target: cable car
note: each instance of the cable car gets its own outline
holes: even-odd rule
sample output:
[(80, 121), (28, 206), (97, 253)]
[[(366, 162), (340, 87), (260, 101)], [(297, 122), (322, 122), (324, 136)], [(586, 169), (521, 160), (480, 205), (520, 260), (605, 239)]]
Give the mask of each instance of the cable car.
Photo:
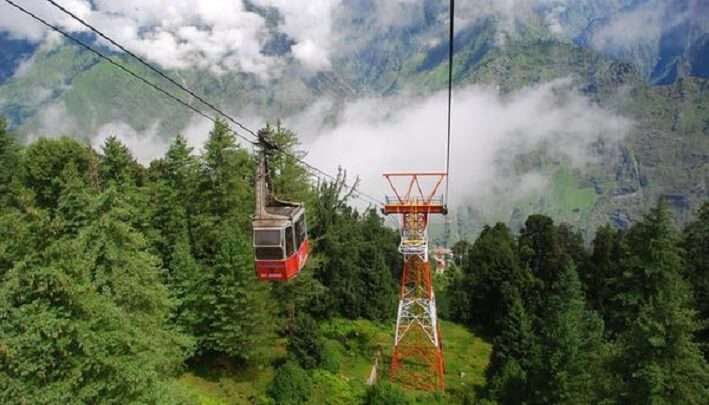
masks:
[(287, 281), (297, 276), (304, 266), (308, 258), (309, 251), (304, 204), (279, 200), (272, 195), (272, 186), (268, 164), (268, 158), (275, 148), (270, 141), (270, 130), (266, 128), (258, 132), (261, 153), (257, 168), (255, 183), (256, 187), (256, 209), (252, 224), (256, 274), (259, 279), (265, 281)]

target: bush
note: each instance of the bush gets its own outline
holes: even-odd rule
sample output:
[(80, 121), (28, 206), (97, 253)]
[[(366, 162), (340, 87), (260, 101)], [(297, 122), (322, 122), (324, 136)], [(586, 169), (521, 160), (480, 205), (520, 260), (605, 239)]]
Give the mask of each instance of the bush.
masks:
[(283, 405), (297, 405), (306, 403), (311, 395), (313, 383), (308, 373), (295, 362), (289, 361), (277, 370), (272, 383), (268, 390), (268, 394), (273, 398), (276, 404)]
[(315, 392), (317, 396), (312, 399), (310, 403), (325, 403), (329, 405), (349, 405), (359, 403), (357, 396), (345, 377), (341, 377), (324, 370), (317, 369), (313, 371), (312, 378)]
[(413, 403), (400, 388), (387, 382), (380, 382), (370, 387), (365, 397), (364, 405), (412, 405)]
[(323, 347), (322, 358), (320, 367), (334, 374), (335, 374), (339, 371), (341, 359), (341, 355), (338, 343), (333, 341), (326, 341)]
[(301, 365), (304, 369), (312, 369), (320, 366), (323, 358), (323, 340), (320, 334), (319, 326), (313, 318), (306, 313), (300, 313), (296, 318), (292, 332), (288, 339), (287, 348), (289, 355)]

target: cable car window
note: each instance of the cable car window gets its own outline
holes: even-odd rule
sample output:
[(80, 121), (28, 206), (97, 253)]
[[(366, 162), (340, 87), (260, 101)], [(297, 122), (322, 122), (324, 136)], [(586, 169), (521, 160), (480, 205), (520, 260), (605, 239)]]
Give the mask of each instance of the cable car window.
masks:
[(297, 247), (301, 247), (299, 246), (304, 242), (307, 237), (307, 235), (305, 223), (305, 217), (301, 216), (299, 220), (295, 223)]
[(257, 260), (284, 260), (283, 250), (281, 247), (255, 247), (255, 255)]
[(258, 229), (254, 231), (254, 246), (281, 246), (281, 229)]
[(294, 252), (294, 238), (293, 227), (291, 226), (286, 227), (285, 236), (286, 256), (290, 257)]

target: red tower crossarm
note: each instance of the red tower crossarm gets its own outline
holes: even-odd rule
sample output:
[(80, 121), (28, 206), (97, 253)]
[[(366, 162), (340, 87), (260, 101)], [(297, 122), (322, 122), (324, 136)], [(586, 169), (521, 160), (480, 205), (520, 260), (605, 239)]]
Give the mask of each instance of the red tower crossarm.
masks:
[[(442, 197), (436, 199), (436, 194), (448, 174), (440, 172), (420, 172), (418, 173), (385, 173), (384, 176), (389, 184), (394, 194), (394, 197), (387, 196), (383, 210), (384, 214), (407, 214), (417, 212), (429, 214), (447, 214), (447, 209)], [(402, 193), (393, 180), (398, 178), (409, 178), (405, 193)], [(420, 179), (429, 178), (433, 180), (433, 185), (429, 193), (424, 193)]]
[[(392, 189), (394, 196), (387, 197), (383, 214), (401, 214), (401, 243), (398, 249), (403, 256), (404, 264), (401, 279), (401, 286), (390, 372), (391, 379), (400, 383), (417, 389), (432, 390), (443, 390), (445, 386), (444, 381), (444, 363), (440, 329), (436, 312), (436, 303), (428, 258), (428, 223), (430, 214), (445, 214), (447, 210), (443, 198), (436, 198), (436, 194), (446, 178), (446, 173), (431, 172), (427, 173), (388, 173), (384, 175)], [(424, 185), (431, 184), (430, 192), (424, 192)]]

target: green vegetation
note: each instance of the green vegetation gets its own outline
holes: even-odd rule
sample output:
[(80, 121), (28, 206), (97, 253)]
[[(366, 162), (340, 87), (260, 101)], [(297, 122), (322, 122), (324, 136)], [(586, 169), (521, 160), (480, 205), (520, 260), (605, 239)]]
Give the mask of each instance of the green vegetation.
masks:
[[(539, 215), (529, 216), (518, 237), (514, 239), (504, 224), (484, 228), (476, 243), (459, 242), (453, 249), (460, 266), (443, 292), (450, 302), (451, 317), (471, 327), (486, 330), (493, 340), (493, 352), (486, 373), (486, 384), (480, 393), (485, 402), (506, 404), (529, 403), (609, 403), (616, 404), (677, 403), (700, 404), (709, 392), (709, 364), (700, 349), (707, 343), (705, 324), (707, 318), (702, 305), (705, 289), (706, 232), (708, 203), (702, 208), (698, 220), (687, 227), (683, 237), (674, 229), (667, 205), (663, 201), (626, 233), (602, 226), (598, 231), (590, 252), (585, 249), (581, 236), (566, 225), (555, 225), (551, 218)], [(696, 272), (687, 273), (685, 262)]]
[[(377, 354), (381, 351), (383, 365), (380, 371), (386, 375), (393, 336), (393, 324), (372, 322), (367, 320), (351, 320), (336, 318), (321, 324), (318, 330), (328, 356), (337, 358), (337, 367), (329, 370), (325, 365), (308, 372), (313, 383), (311, 403), (349, 404), (360, 400), (369, 392), (366, 382)], [(248, 403), (248, 398), (256, 398), (270, 386), (274, 377), (274, 366), (283, 363), (289, 355), (285, 350), (286, 344), (282, 340), (276, 342), (275, 350), (262, 360), (263, 367), (225, 370), (214, 364), (200, 369), (204, 372), (189, 372), (179, 377), (178, 381), (191, 395), (201, 398), (204, 403)], [(467, 328), (444, 320), (440, 326), (445, 345), (447, 398), (454, 403), (460, 402), (466, 394), (485, 385), (484, 371), (491, 352), (491, 345), (472, 334)], [(415, 393), (410, 396), (424, 404), (431, 396), (424, 393)]]
[[(0, 403), (328, 404), (377, 403), (425, 404), (464, 403), (676, 403), (699, 404), (709, 395), (709, 365), (702, 349), (707, 343), (706, 283), (708, 203), (681, 235), (674, 229), (668, 207), (662, 202), (626, 232), (600, 227), (589, 251), (580, 232), (543, 215), (529, 215), (518, 234), (503, 224), (484, 227), (475, 243), (461, 242), (454, 247), (455, 264), (436, 280), (446, 364), (446, 393), (431, 393), (392, 386), (387, 381), (400, 262), (397, 235), (372, 208), (361, 213), (349, 206), (344, 172), (334, 182), (311, 185), (306, 171), (292, 158), (274, 158), (275, 188), (285, 197), (307, 202), (314, 253), (305, 270), (292, 282), (274, 285), (256, 282), (249, 236), (255, 157), (241, 147), (223, 122), (216, 123), (202, 154), (195, 155), (182, 137), (177, 137), (164, 157), (144, 168), (116, 138), (109, 138), (98, 152), (69, 138), (43, 139), (19, 148), (0, 122), (0, 154), (4, 171), (0, 179), (0, 224), (11, 236), (0, 240)], [(297, 147), (295, 135), (282, 127), (272, 128), (276, 142), (292, 151)], [(579, 191), (569, 172), (558, 174), (559, 187)], [(366, 385), (375, 360), (379, 364), (377, 385)], [(573, 207), (579, 201), (571, 194), (566, 201)]]

